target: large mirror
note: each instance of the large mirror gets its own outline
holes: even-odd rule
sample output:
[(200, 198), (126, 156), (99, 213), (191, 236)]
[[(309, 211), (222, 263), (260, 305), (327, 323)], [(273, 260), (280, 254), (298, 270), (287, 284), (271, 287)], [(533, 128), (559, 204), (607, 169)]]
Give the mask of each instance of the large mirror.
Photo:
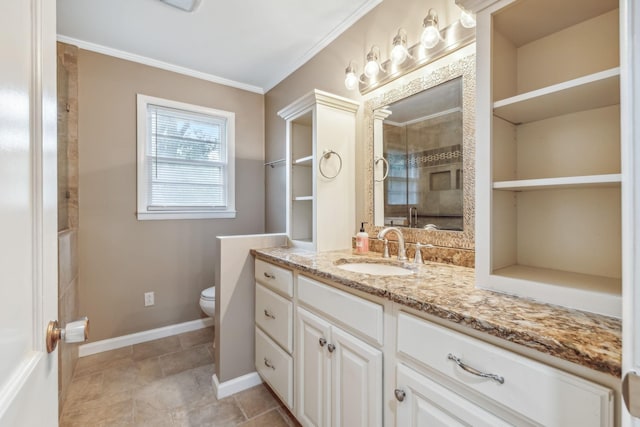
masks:
[(423, 76), (373, 98), (366, 103), (368, 176), (368, 218), (370, 235), (374, 235), (384, 226), (402, 227), (407, 241), (429, 243), (439, 246), (474, 249), (474, 106), (475, 101), (474, 56), (469, 56), (435, 69), (426, 69)]

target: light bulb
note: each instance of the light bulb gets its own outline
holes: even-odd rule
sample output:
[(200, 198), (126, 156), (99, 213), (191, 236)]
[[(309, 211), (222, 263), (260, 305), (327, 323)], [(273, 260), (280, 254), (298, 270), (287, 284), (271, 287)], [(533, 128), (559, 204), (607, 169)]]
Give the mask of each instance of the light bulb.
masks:
[(353, 90), (357, 88), (358, 82), (358, 78), (355, 73), (355, 72), (351, 71), (347, 71), (349, 72), (346, 72), (345, 79), (344, 83), (347, 90)]
[(425, 18), (423, 22), (424, 30), (421, 36), (421, 43), (425, 49), (429, 49), (435, 47), (439, 42), (441, 37), (438, 25), (438, 19), (437, 14), (434, 9), (429, 9), (428, 15)]
[(406, 60), (408, 56), (408, 52), (406, 46), (406, 33), (403, 29), (399, 29), (398, 34), (394, 38), (392, 42), (393, 46), (390, 57), (392, 63), (397, 66), (401, 64)]
[(476, 25), (475, 13), (469, 12), (463, 9), (461, 12), (460, 21), (461, 25), (466, 28), (474, 28)]
[(428, 49), (435, 47), (440, 40), (439, 32), (434, 26), (430, 26), (425, 28), (422, 34), (421, 38), (421, 42), (424, 47)]
[(380, 67), (377, 61), (373, 60), (371, 60), (365, 65), (364, 70), (364, 74), (369, 78), (375, 78), (378, 74), (380, 70)]
[(363, 70), (366, 77), (370, 79), (374, 79), (379, 74), (380, 70), (380, 64), (378, 63), (379, 55), (379, 49), (377, 46), (373, 46), (369, 52), (366, 57), (367, 62)]
[(391, 52), (391, 60), (395, 65), (399, 65), (401, 64), (406, 60), (407, 56), (407, 51), (405, 47), (401, 45), (398, 45), (394, 46)]

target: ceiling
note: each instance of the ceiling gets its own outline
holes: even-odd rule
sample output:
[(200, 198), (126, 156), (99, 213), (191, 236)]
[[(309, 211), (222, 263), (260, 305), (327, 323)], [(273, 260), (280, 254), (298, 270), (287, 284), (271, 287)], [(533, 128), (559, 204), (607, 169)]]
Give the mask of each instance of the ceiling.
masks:
[(287, 0), (202, 0), (195, 10), (189, 13), (155, 0), (57, 0), (57, 28), (59, 40), (87, 49), (187, 74), (259, 93), (268, 91), (307, 61), (382, 0), (333, 0), (311, 1)]

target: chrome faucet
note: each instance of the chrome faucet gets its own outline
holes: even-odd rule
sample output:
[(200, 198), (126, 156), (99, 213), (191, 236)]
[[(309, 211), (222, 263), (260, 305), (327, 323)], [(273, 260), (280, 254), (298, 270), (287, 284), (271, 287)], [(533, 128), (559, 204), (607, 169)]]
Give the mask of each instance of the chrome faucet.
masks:
[(398, 261), (405, 261), (407, 260), (405, 244), (404, 238), (402, 234), (401, 230), (395, 227), (386, 227), (380, 231), (377, 237), (380, 241), (381, 240), (385, 239), (386, 234), (391, 231), (395, 232), (398, 238)]

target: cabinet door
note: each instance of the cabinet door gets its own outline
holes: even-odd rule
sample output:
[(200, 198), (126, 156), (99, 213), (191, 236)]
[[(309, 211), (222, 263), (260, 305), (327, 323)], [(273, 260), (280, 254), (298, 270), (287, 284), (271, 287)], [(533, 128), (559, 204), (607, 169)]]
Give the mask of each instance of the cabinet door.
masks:
[(332, 385), (331, 389), (333, 427), (371, 427), (382, 426), (382, 352), (334, 326), (332, 327), (331, 346), (327, 348), (332, 354)]
[(297, 403), (296, 416), (303, 426), (328, 427), (330, 423), (330, 408), (329, 403), (330, 383), (331, 353), (326, 350), (330, 339), (330, 324), (322, 319), (298, 307), (297, 312), (296, 362), (297, 366), (296, 385)]
[(464, 426), (485, 427), (496, 427), (509, 426), (510, 424), (470, 402), (463, 397), (440, 385), (410, 368), (400, 364), (397, 369), (397, 386), (396, 395), (401, 394), (397, 407), (397, 415), (396, 426), (433, 427), (451, 427)]

